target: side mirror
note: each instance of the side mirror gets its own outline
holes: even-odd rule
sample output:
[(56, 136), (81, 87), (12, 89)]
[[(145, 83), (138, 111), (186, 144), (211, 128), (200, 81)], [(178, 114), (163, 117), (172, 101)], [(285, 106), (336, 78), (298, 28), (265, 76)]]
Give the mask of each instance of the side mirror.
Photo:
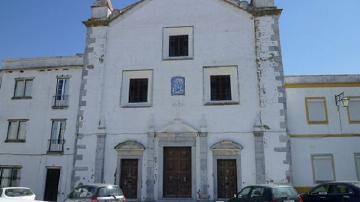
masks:
[(236, 197), (238, 198), (242, 198), (242, 195), (240, 194)]

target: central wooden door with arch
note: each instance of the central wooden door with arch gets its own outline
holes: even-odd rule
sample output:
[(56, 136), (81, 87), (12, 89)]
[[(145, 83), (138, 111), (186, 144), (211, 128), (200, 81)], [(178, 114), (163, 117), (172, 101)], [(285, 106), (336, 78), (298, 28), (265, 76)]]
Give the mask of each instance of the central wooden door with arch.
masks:
[(192, 198), (192, 176), (191, 169), (192, 171), (191, 160), (191, 147), (164, 147), (164, 172), (163, 170), (164, 175), (163, 180), (164, 192), (164, 198)]

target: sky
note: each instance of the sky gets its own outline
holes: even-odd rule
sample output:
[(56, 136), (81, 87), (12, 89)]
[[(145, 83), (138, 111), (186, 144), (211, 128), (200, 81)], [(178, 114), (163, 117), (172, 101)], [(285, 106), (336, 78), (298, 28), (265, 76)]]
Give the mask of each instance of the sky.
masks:
[[(360, 11), (360, 0), (337, 1), (333, 0), (276, 0), (276, 5), (283, 10), (280, 22), (280, 31), (282, 52), (285, 75), (336, 74), (359, 74), (360, 66)], [(6, 59), (51, 56), (66, 56), (84, 52), (86, 30), (82, 22), (90, 17), (90, 6), (94, 0), (1, 0), (0, 9), (0, 61)], [(114, 8), (121, 8), (137, 0), (112, 0)]]

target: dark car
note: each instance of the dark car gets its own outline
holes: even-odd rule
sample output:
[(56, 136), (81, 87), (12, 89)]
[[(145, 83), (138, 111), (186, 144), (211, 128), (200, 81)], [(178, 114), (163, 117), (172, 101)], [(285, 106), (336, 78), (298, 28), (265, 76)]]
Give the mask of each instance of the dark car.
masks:
[(297, 192), (292, 186), (286, 185), (256, 185), (252, 186), (248, 186), (243, 188), (238, 194), (234, 195), (235, 196), (228, 201), (230, 202), (302, 202)]
[(358, 182), (334, 182), (330, 183), (324, 183), (317, 186), (310, 190), (310, 192), (302, 195), (304, 202), (360, 202), (360, 183)]

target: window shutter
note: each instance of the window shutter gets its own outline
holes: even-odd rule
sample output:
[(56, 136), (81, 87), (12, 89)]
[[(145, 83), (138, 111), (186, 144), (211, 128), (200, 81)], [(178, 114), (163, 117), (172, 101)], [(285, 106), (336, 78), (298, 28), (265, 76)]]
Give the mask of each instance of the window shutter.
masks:
[(57, 84), (56, 90), (56, 94), (57, 96), (61, 96), (63, 92), (63, 88), (64, 80), (62, 79), (58, 79)]
[(18, 127), (19, 122), (17, 121), (10, 121), (9, 124), (8, 139), (11, 140), (15, 140), (17, 139)]
[(58, 131), (58, 127), (59, 121), (53, 121), (52, 128), (51, 136), (51, 140), (55, 140), (57, 139)]
[(349, 113), (349, 117), (350, 121), (360, 121), (360, 98), (355, 98), (357, 99), (351, 98), (349, 102), (349, 109), (348, 107)]
[(60, 127), (59, 138), (58, 136), (59, 140), (60, 140), (64, 139), (64, 135), (66, 127), (66, 122), (65, 121), (61, 121), (60, 123)]
[[(64, 87), (63, 96), (64, 96), (68, 95), (69, 87), (69, 79), (64, 79)], [(62, 99), (67, 99), (65, 97)]]
[(25, 81), (23, 80), (18, 80), (16, 81), (15, 92), (15, 97), (22, 97), (24, 94), (24, 89)]
[(335, 180), (333, 162), (333, 160), (331, 155), (327, 155), (325, 156), (313, 156), (314, 177), (316, 183), (317, 182), (322, 182), (331, 181)]
[(11, 185), (9, 186), (18, 186), (19, 182), (18, 176), (19, 174), (18, 169), (14, 168), (12, 168), (11, 171), (11, 183), (10, 181)]
[(19, 132), (18, 139), (21, 140), (25, 140), (26, 136), (26, 126), (27, 124), (26, 123), (28, 122), (22, 121), (20, 122), (19, 123)]
[(26, 96), (30, 97), (32, 92), (32, 82), (34, 81), (30, 80), (27, 80), (25, 83), (25, 96)]
[(317, 123), (315, 122), (326, 122), (327, 120), (327, 115), (325, 103), (325, 99), (322, 99), (311, 98), (307, 99), (307, 106), (308, 120), (311, 124), (311, 122)]
[(2, 171), (2, 180), (1, 184), (3, 187), (10, 186), (11, 186), (11, 168), (3, 168)]

